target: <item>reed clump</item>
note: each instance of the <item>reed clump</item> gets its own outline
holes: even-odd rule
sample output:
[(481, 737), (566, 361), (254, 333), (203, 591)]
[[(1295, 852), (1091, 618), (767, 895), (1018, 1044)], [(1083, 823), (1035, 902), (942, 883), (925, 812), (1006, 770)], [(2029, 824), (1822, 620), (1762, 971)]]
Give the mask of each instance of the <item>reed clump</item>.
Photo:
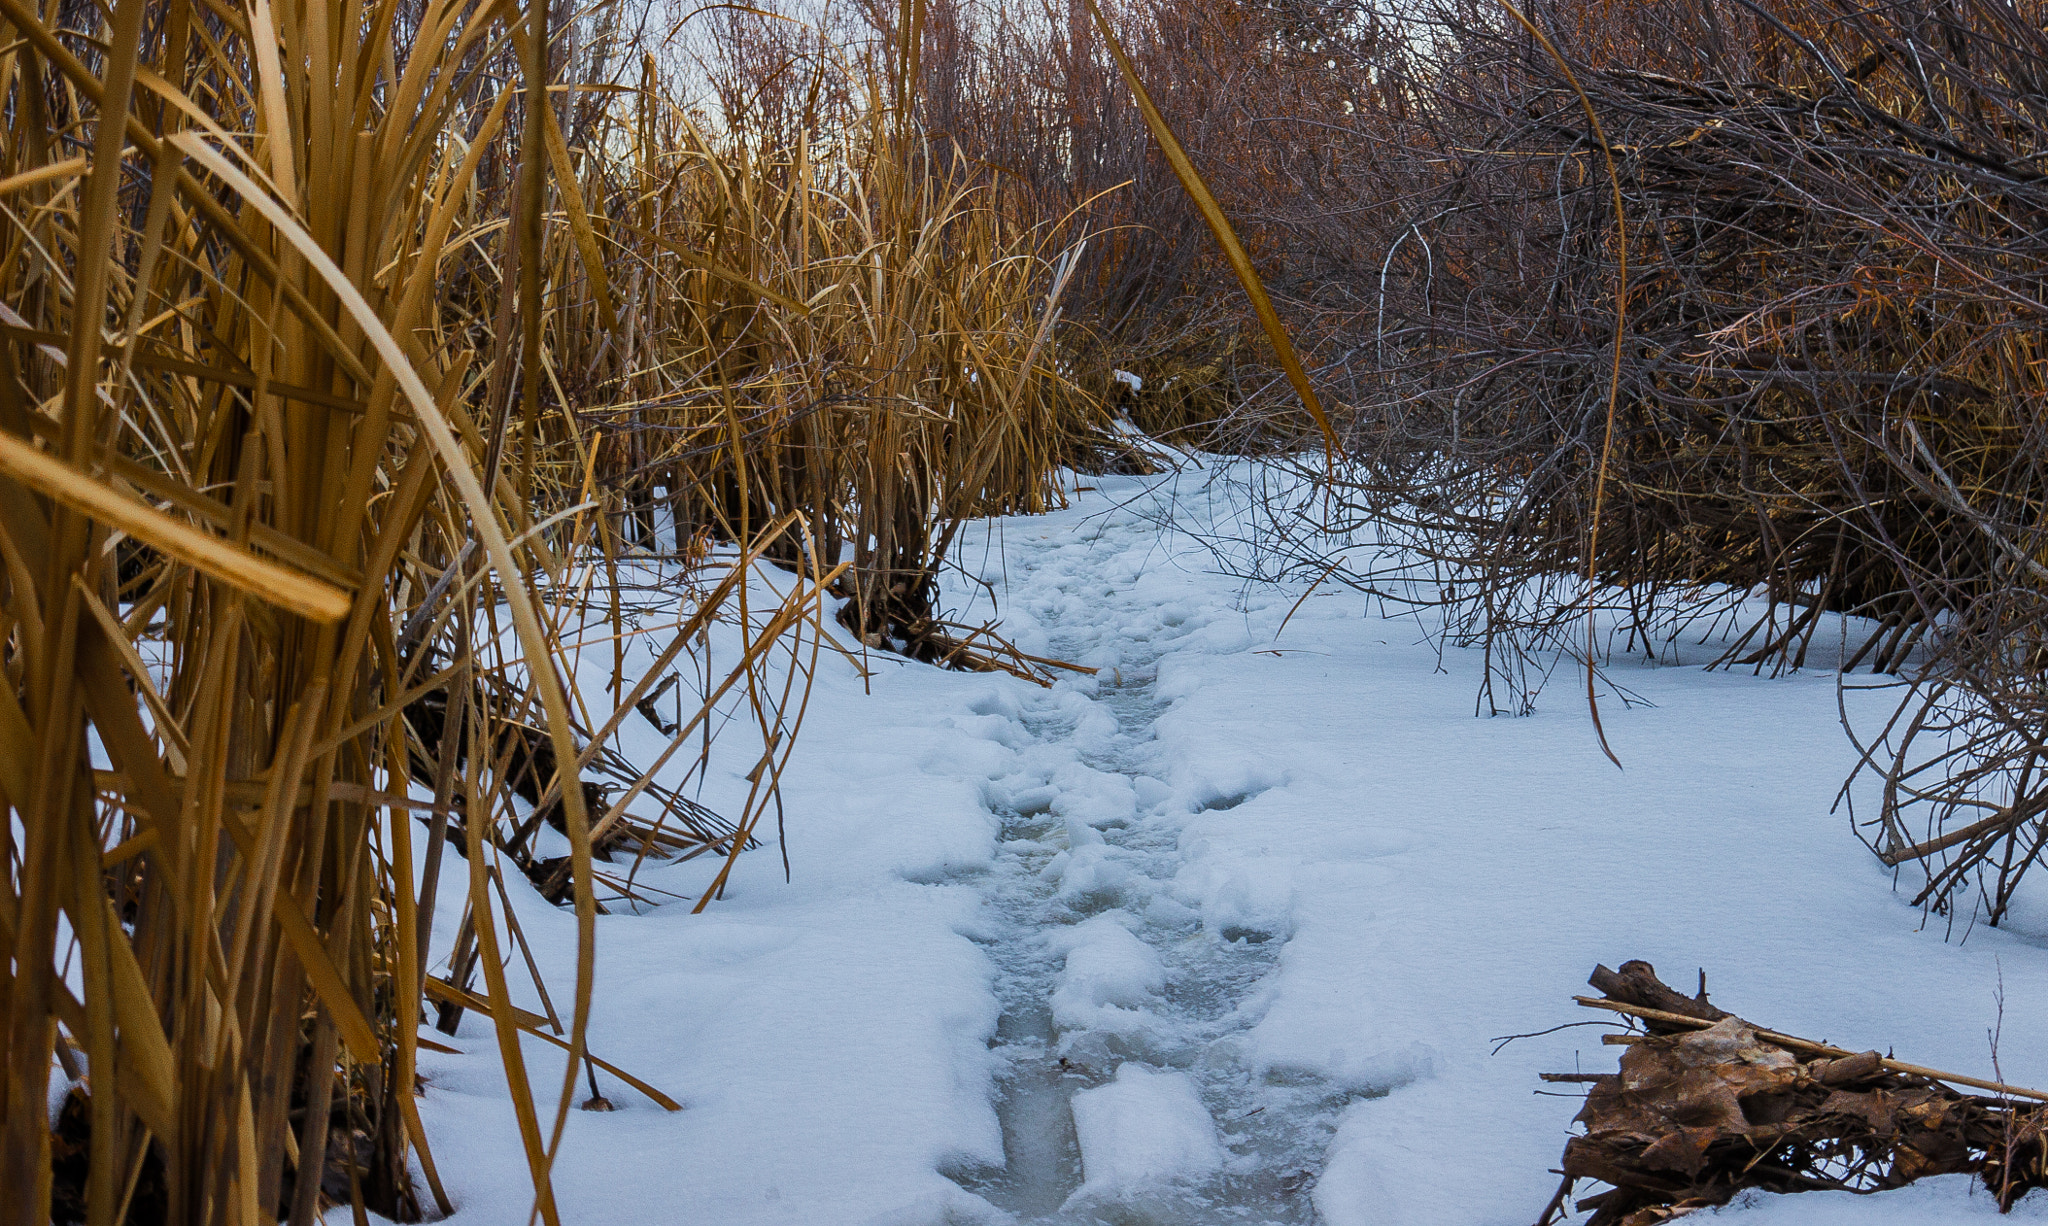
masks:
[[(418, 1152), (434, 1198), (447, 1203), (413, 1104), (415, 1036), (429, 976), (414, 857), (415, 831), (404, 711), (412, 693), (506, 667), (464, 648), (455, 664), (425, 676), (400, 641), (470, 631), (479, 607), (507, 618), (530, 712), (563, 758), (577, 750), (556, 655), (559, 631), (534, 598), (535, 578), (561, 571), (504, 465), (507, 409), (540, 371), (539, 351), (458, 323), (464, 284), (446, 265), (473, 243), (538, 264), (541, 164), (511, 157), (511, 125), (542, 126), (545, 77), (516, 70), (547, 38), (542, 17), (473, 3), (216, 8), (141, 1), (55, 12), (12, 6), (0, 88), (12, 102), (3, 157), (7, 219), (0, 413), (4, 555), (6, 829), (0, 931), (12, 954), (0, 997), (6, 1016), (1, 1218), (40, 1225), (55, 1213), (89, 1223), (310, 1221), (336, 1197), (400, 1218), (419, 1214), (406, 1155)], [(581, 789), (566, 801), (586, 948), (593, 906)], [(489, 997), (518, 1102), (529, 1103), (501, 975)], [(466, 777), (475, 821), (508, 795), (486, 762)], [(548, 1221), (545, 1130), (531, 1112), (521, 1121)], [(493, 284), (487, 294), (536, 322), (543, 293), (532, 276), (523, 295)], [(590, 1000), (587, 966), (576, 982), (566, 1042), (579, 1052)], [(517, 169), (528, 203), (511, 225), (488, 208)], [(53, 1075), (73, 1080), (54, 1151), (45, 1098)], [(477, 890), (478, 929), (488, 931), (491, 901)]]
[[(953, 647), (934, 599), (954, 524), (967, 517), (1041, 512), (1061, 503), (1055, 474), (1099, 423), (1099, 402), (1059, 371), (1061, 298), (1083, 239), (1069, 228), (1016, 219), (987, 175), (935, 145), (893, 104), (878, 69), (819, 56), (796, 81), (791, 122), (754, 133), (733, 113), (707, 131), (677, 103), (644, 95), (632, 126), (610, 137), (633, 145), (612, 190), (593, 204), (594, 229), (612, 265), (632, 279), (635, 313), (610, 332), (585, 319), (564, 334), (598, 338), (583, 368), (589, 393), (572, 413), (595, 442), (594, 475), (643, 541), (658, 518), (677, 534), (743, 540), (754, 526), (793, 511), (812, 527), (819, 565), (846, 563), (844, 625), (873, 646), (885, 639), (923, 659), (944, 657)], [(770, 556), (795, 562), (794, 537)]]
[[(983, 178), (938, 154), (907, 117), (920, 80), (913, 53), (835, 68), (861, 87), (777, 141), (733, 123), (709, 137), (607, 15), (552, 25), (545, 5), (361, 0), (336, 6), (137, 0), (47, 10), (0, 0), (0, 93), (10, 107), (0, 154), (0, 798), (0, 1189), (0, 1223), (307, 1223), (339, 1201), (405, 1221), (449, 1200), (413, 1101), (423, 1012), (484, 1014), (496, 1034), (543, 1222), (560, 1221), (547, 1173), (579, 1079), (605, 1069), (673, 1108), (658, 1090), (585, 1050), (597, 909), (637, 894), (608, 856), (718, 856), (711, 903), (774, 803), (834, 594), (864, 639), (946, 645), (931, 583), (961, 516), (1042, 509), (1058, 497), (1050, 475), (1097, 409), (1055, 366), (1065, 236), (1003, 210)], [(576, 912), (580, 955), (541, 1018), (511, 1005), (507, 960), (523, 943), (495, 860)], [(739, 810), (715, 814), (683, 798), (663, 766), (717, 723), (758, 764)], [(549, 1037), (571, 1053), (551, 1120), (534, 1106), (520, 1035)], [(648, 718), (673, 738), (658, 762), (626, 761), (609, 743), (624, 719)], [(626, 676), (625, 635), (658, 611), (674, 633), (651, 670)], [(432, 932), (449, 850), (468, 863), (460, 930)], [(739, 627), (739, 658), (685, 670), (717, 622)], [(614, 645), (609, 686), (577, 686), (587, 642)], [(765, 597), (746, 577), (766, 557), (798, 572)], [(566, 836), (567, 856), (537, 855), (542, 824)], [(935, 658), (986, 663), (960, 641)]]

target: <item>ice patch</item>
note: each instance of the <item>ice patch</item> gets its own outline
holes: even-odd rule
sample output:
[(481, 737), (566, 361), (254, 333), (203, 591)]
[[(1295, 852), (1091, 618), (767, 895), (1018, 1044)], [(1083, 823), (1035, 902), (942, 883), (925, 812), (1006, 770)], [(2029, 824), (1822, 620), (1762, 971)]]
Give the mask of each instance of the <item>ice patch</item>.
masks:
[(1058, 870), (1059, 883), (1058, 896), (1062, 901), (1075, 908), (1098, 908), (1113, 905), (1133, 882), (1131, 869), (1116, 858), (1117, 850), (1099, 842), (1070, 849)]
[(1137, 795), (1129, 779), (1119, 775), (1111, 775), (1076, 764), (1071, 768), (1060, 772), (1054, 782), (1062, 787), (1054, 811), (1093, 826), (1101, 826), (1127, 822), (1136, 816)]
[(1058, 789), (1048, 785), (1040, 785), (1013, 792), (1004, 798), (992, 789), (990, 799), (992, 804), (999, 804), (1006, 807), (1019, 816), (1032, 816), (1050, 811), (1059, 796)]

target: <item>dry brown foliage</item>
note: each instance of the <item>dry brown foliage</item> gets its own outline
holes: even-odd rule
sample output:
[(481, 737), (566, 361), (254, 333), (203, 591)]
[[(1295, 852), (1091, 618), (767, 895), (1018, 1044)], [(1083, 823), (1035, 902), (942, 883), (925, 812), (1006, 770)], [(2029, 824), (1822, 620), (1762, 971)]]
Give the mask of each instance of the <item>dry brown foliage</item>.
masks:
[[(1576, 1208), (1593, 1210), (1588, 1226), (1648, 1226), (1729, 1201), (1744, 1190), (1880, 1192), (1937, 1174), (1978, 1174), (2004, 1210), (2032, 1189), (2048, 1185), (2048, 1095), (1900, 1063), (1871, 1050), (1855, 1053), (1762, 1029), (1709, 1004), (1704, 993), (1688, 998), (1660, 982), (1647, 962), (1595, 970), (1591, 982), (1605, 994), (1579, 1002), (1625, 1015), (1641, 1023), (1642, 1033), (1606, 1036), (1626, 1046), (1615, 1074), (1547, 1074), (1547, 1081), (1591, 1083), (1562, 1160), (1563, 1182), (1538, 1226), (1559, 1221), (1577, 1182), (1596, 1181), (1609, 1189), (1576, 1199)], [(1962, 1093), (1945, 1082), (1995, 1091), (1995, 1096)]]
[[(0, 2), (0, 666), (0, 1189), (0, 1223), (309, 1223), (334, 1202), (408, 1219), (445, 1194), (413, 1102), (424, 1005), (487, 1015), (497, 1037), (543, 1222), (560, 1220), (547, 1173), (579, 1082), (601, 1069), (672, 1108), (659, 1090), (584, 1050), (598, 907), (637, 896), (619, 857), (716, 854), (724, 868), (695, 906), (708, 906), (776, 801), (834, 584), (851, 593), (857, 628), (907, 634), (959, 515), (1045, 506), (1066, 433), (1091, 410), (1055, 373), (1053, 237), (992, 210), (984, 184), (932, 160), (905, 119), (919, 74), (850, 70), (838, 129), (707, 139), (606, 8), (576, 17), (488, 1), (33, 4)], [(523, 945), (497, 860), (576, 910), (581, 948), (542, 1017), (513, 1006), (507, 964)], [(712, 815), (654, 779), (674, 754), (703, 748), (718, 703), (759, 755), (740, 810)], [(593, 693), (574, 684), (585, 642), (614, 643), (653, 619), (674, 632), (656, 668)], [(464, 916), (445, 975), (427, 966), (440, 865), (450, 848), (468, 860)], [(551, 1117), (533, 1107), (522, 1034), (571, 1052)], [(657, 763), (626, 762), (607, 744), (622, 720), (647, 717), (673, 738)], [(742, 627), (739, 657), (699, 661), (700, 636), (719, 619)], [(765, 556), (793, 568), (766, 607), (744, 572)], [(536, 858), (543, 822), (567, 836), (567, 857)], [(52, 1133), (52, 1079), (70, 1095)]]
[(1859, 829), (1888, 862), (1926, 865), (1919, 901), (1944, 910), (1961, 898), (1997, 923), (2048, 840), (2041, 754), (2044, 702), (2043, 362), (2038, 343), (2044, 295), (2045, 14), (2025, 5), (1889, 3), (1849, 10), (1804, 0), (1636, 0), (1544, 6), (1536, 20), (1563, 63), (1495, 4), (1463, 0), (1401, 7), (1362, 2), (1310, 6), (1335, 34), (1316, 45), (1346, 86), (1343, 116), (1282, 119), (1272, 155), (1296, 190), (1267, 202), (1263, 230), (1295, 299), (1343, 418), (1354, 468), (1275, 523), (1301, 573), (1319, 576), (1354, 538), (1400, 547), (1409, 569), (1338, 574), (1380, 594), (1443, 607), (1455, 640), (1488, 652), (1486, 711), (1524, 711), (1560, 653), (1583, 660), (1588, 616), (1612, 629), (1599, 650), (1656, 654), (1684, 628), (1734, 625), (1722, 666), (1863, 669), (1908, 681), (1894, 721), (1858, 730), (1879, 804)]

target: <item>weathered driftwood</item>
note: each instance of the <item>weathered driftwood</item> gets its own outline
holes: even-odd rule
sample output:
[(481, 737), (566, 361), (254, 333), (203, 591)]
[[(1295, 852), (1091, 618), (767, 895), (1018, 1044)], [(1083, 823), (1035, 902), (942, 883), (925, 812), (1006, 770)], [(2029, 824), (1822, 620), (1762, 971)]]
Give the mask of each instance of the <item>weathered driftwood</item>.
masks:
[[(1617, 1074), (1547, 1074), (1546, 1081), (1591, 1083), (1577, 1120), (1585, 1132), (1568, 1140), (1560, 1169), (1564, 1179), (1537, 1226), (1560, 1220), (1576, 1183), (1591, 1179), (1611, 1186), (1575, 1202), (1593, 1213), (1588, 1226), (1650, 1226), (1701, 1208), (1725, 1204), (1742, 1190), (1871, 1192), (1896, 1188), (1930, 1174), (1978, 1174), (2004, 1210), (2031, 1188), (2048, 1186), (2048, 1094), (1896, 1061), (1874, 1051), (1854, 1052), (1760, 1028), (1709, 1003), (1704, 988), (1691, 998), (1664, 984), (1646, 962), (1630, 961), (1617, 971), (1599, 966), (1589, 981), (1603, 996), (1574, 998), (1581, 1004), (1629, 1016), (1642, 1025), (1642, 1033), (1615, 1037), (1626, 1045)], [(1955, 1085), (1991, 1092), (1970, 1095)]]

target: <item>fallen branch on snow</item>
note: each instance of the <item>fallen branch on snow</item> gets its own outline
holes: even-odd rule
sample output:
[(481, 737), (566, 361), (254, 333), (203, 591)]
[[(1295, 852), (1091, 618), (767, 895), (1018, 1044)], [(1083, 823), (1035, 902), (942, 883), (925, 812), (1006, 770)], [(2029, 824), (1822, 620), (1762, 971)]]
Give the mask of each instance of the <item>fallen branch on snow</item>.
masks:
[[(1537, 1225), (1547, 1226), (1564, 1218), (1568, 1197), (1579, 1180), (1597, 1180), (1611, 1187), (1575, 1203), (1594, 1212), (1587, 1226), (1651, 1226), (1699, 1209), (1728, 1203), (1740, 1190), (1880, 1192), (1935, 1174), (1976, 1173), (2005, 1210), (2031, 1188), (2048, 1187), (2048, 1094), (1900, 1062), (1871, 1051), (1855, 1052), (1763, 1029), (1709, 1003), (1704, 987), (1690, 998), (1660, 981), (1649, 963), (1631, 960), (1616, 971), (1600, 965), (1589, 979), (1602, 997), (1574, 997), (1579, 1004), (1624, 1015), (1640, 1023), (1643, 1032), (1604, 1037), (1626, 1047), (1616, 1074), (1544, 1074), (1544, 1081), (1591, 1083), (1577, 1121), (1585, 1132), (1567, 1141), (1561, 1166), (1562, 1183)], [(1991, 1093), (1968, 1095), (1955, 1085)]]

